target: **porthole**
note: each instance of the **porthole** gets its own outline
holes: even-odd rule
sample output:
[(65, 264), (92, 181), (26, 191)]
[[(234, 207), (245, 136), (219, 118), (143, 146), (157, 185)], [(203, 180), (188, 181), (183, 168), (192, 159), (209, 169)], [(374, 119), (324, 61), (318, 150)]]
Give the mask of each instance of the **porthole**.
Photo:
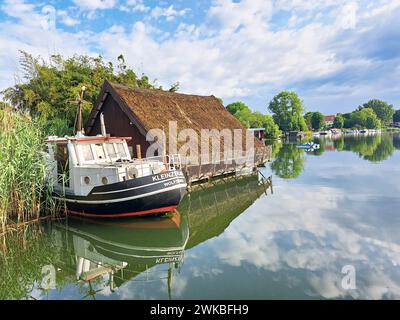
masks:
[(91, 180), (89, 176), (85, 176), (84, 179), (85, 184), (89, 185), (87, 184), (89, 184)]
[(108, 184), (108, 180), (107, 177), (103, 177), (102, 179), (102, 183), (105, 185)]

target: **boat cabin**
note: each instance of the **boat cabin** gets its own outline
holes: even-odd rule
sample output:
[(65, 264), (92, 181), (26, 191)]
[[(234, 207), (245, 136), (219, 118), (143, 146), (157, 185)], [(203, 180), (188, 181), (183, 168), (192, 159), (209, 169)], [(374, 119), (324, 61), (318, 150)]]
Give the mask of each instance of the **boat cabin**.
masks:
[(75, 195), (85, 195), (89, 194), (93, 187), (115, 183), (153, 174), (157, 174), (163, 172), (167, 169), (162, 156), (142, 159), (132, 159), (128, 148), (127, 141), (131, 139), (130, 137), (112, 137), (100, 136), (94, 136), (66, 137), (62, 138), (56, 137), (49, 137), (46, 141), (48, 147), (47, 160), (51, 173), (48, 183), (56, 190)]

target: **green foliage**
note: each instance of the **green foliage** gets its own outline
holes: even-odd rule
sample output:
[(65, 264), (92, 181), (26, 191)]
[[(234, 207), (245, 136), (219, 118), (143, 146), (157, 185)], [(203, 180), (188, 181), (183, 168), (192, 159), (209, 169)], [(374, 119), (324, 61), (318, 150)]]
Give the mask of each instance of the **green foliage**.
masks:
[(45, 209), (48, 205), (45, 186), (45, 179), (47, 175), (47, 170), (42, 152), (44, 149), (44, 139), (47, 132), (46, 131), (43, 120), (31, 117), (25, 113), (0, 110), (0, 219), (0, 227), (4, 229), (6, 225), (11, 222), (16, 223), (39, 217), (39, 213)]
[(384, 133), (384, 134), (375, 135), (369, 136), (349, 136), (344, 138), (344, 143), (343, 150), (350, 151), (357, 153), (361, 157), (366, 160), (373, 162), (379, 162), (385, 160), (391, 156), (394, 152), (395, 148), (394, 144), (396, 136), (391, 134)]
[(4, 246), (4, 251), (0, 249), (0, 283), (3, 284), (0, 288), (0, 300), (21, 299), (32, 299), (31, 295), (33, 287), (38, 289), (43, 294), (47, 293), (41, 286), (44, 276), (42, 272), (42, 267), (48, 265), (52, 265), (57, 258), (57, 252), (54, 243), (54, 239), (44, 234), (42, 228), (36, 224), (32, 224), (24, 227), (17, 231), (10, 232), (5, 236), (4, 242), (1, 241)]
[(264, 121), (263, 126), (265, 129), (265, 133), (267, 138), (271, 138), (271, 139), (279, 137), (282, 133), (278, 126), (271, 115), (264, 115)]
[(309, 130), (312, 130), (311, 117), (312, 119), (313, 112), (307, 112), (304, 116), (305, 121), (307, 126)]
[(400, 150), (400, 135), (394, 135), (393, 138), (393, 145), (396, 150)]
[(400, 122), (400, 109), (398, 110), (396, 110), (393, 116), (393, 122)]
[(362, 108), (362, 109), (352, 112), (351, 117), (350, 116), (352, 126), (360, 128), (364, 128), (371, 129), (380, 128), (381, 126), (381, 122), (375, 113), (371, 108)]
[(249, 107), (245, 104), (242, 102), (238, 101), (227, 105), (226, 108), (232, 115), (234, 115), (239, 111), (246, 109), (249, 109)]
[(179, 90), (180, 84), (178, 81), (176, 82), (175, 83), (171, 85), (170, 89), (167, 91), (174, 92), (175, 92)]
[(283, 145), (283, 142), (280, 140), (274, 140), (273, 139), (272, 144), (270, 140), (269, 143), (272, 147), (272, 159), (275, 159), (279, 153), (279, 152)]
[[(142, 88), (163, 89), (156, 86), (155, 81), (151, 82), (147, 76), (143, 74), (139, 76), (131, 69), (127, 67), (123, 55), (118, 56), (118, 64), (115, 68), (111, 62), (107, 62), (101, 57), (90, 57), (86, 55), (78, 55), (65, 59), (60, 55), (53, 55), (47, 63), (27, 53), (22, 51), (20, 64), (24, 73), (25, 83), (18, 84), (3, 91), (4, 98), (13, 105), (28, 111), (34, 116), (39, 115), (46, 120), (66, 119), (69, 129), (74, 126), (77, 109), (77, 98), (82, 86), (86, 86), (83, 108), (83, 115), (86, 120), (98, 96), (102, 85), (105, 80)], [(171, 86), (170, 91), (177, 91), (180, 83), (177, 82)]]
[(338, 113), (336, 116), (335, 121), (334, 119), (333, 126), (334, 128), (338, 128), (340, 129), (344, 127), (345, 118), (344, 117), (342, 114)]
[(302, 171), (304, 167), (305, 159), (305, 155), (304, 150), (298, 148), (293, 144), (283, 144), (277, 153), (275, 159), (271, 164), (271, 168), (274, 173), (281, 178), (286, 179), (292, 179), (298, 177)]
[[(310, 156), (319, 156), (326, 152), (328, 145), (334, 146), (339, 151), (350, 151), (356, 153), (365, 160), (373, 162), (378, 162), (386, 160), (393, 154), (396, 149), (400, 149), (400, 137), (396, 134), (382, 133), (384, 134), (373, 135), (341, 136), (337, 139), (333, 140), (325, 139), (315, 139), (316, 143), (320, 144), (320, 149), (308, 152), (306, 153)], [(297, 148), (295, 144), (283, 143), (279, 141), (272, 143), (272, 154), (274, 159), (271, 165), (272, 172), (283, 179), (290, 179), (298, 177), (304, 168), (305, 156), (304, 150)]]
[(386, 102), (381, 100), (375, 99), (373, 99), (362, 105), (359, 109), (360, 110), (365, 108), (369, 108), (373, 110), (383, 125), (388, 125), (392, 122), (395, 111), (393, 105), (389, 104)]
[(298, 96), (295, 92), (283, 91), (274, 97), (270, 102), (268, 108), (273, 113), (273, 117), (276, 124), (278, 124), (279, 128), (284, 131), (307, 131), (307, 126), (305, 121), (302, 115), (304, 109), (302, 100)]
[(325, 123), (325, 118), (323, 114), (319, 112), (314, 112), (311, 117), (311, 125), (313, 130), (317, 131), (324, 127)]
[(241, 123), (241, 124), (247, 128), (253, 127), (252, 126), (253, 121), (254, 123), (253, 113), (246, 105), (246, 108), (238, 109), (238, 110), (234, 115)]
[(0, 110), (11, 109), (11, 106), (7, 103), (3, 101), (0, 101)]
[(271, 115), (265, 115), (260, 112), (254, 112), (246, 105), (242, 102), (238, 101), (230, 104), (226, 107), (228, 111), (236, 117), (240, 121), (242, 125), (248, 128), (265, 128), (267, 138), (274, 138), (278, 137), (281, 133), (278, 126), (275, 124), (274, 120)]

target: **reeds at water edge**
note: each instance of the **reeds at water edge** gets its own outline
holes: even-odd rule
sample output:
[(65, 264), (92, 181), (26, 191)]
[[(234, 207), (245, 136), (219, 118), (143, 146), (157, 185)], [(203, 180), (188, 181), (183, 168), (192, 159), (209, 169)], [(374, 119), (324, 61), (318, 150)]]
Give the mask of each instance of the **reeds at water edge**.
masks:
[(43, 154), (45, 150), (44, 140), (46, 135), (44, 122), (38, 119), (32, 118), (26, 113), (6, 109), (0, 111), (0, 229), (4, 232), (8, 224), (17, 224), (39, 218), (40, 213), (52, 206), (51, 200), (45, 186), (45, 181), (47, 173), (45, 161)]

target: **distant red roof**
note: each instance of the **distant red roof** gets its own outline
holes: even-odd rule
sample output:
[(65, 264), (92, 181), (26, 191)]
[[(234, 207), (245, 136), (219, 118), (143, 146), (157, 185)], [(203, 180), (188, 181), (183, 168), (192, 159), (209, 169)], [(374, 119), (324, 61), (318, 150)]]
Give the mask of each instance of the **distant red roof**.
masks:
[(328, 115), (326, 116), (325, 117), (325, 122), (333, 122), (335, 120), (336, 116), (334, 115)]

